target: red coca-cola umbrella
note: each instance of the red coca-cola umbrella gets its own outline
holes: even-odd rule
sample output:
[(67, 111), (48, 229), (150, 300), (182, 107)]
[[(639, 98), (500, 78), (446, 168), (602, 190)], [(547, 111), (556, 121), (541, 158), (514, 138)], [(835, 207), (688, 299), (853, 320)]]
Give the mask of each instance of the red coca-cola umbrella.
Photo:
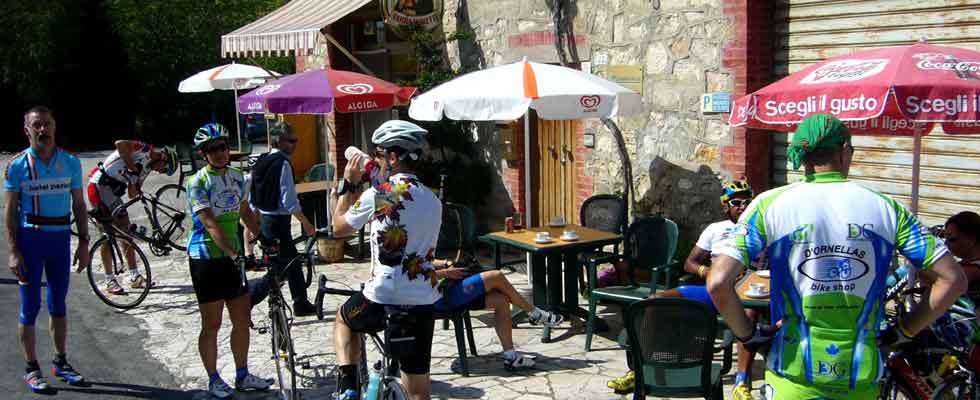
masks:
[(856, 134), (884, 135), (914, 135), (913, 164), (912, 210), (917, 211), (921, 135), (929, 133), (937, 124), (942, 126), (944, 132), (952, 134), (975, 134), (980, 132), (980, 52), (959, 48), (921, 43), (859, 52), (832, 58), (808, 67), (753, 93), (736, 100), (730, 118), (730, 125), (790, 132), (807, 117), (813, 114), (828, 113), (837, 116)]

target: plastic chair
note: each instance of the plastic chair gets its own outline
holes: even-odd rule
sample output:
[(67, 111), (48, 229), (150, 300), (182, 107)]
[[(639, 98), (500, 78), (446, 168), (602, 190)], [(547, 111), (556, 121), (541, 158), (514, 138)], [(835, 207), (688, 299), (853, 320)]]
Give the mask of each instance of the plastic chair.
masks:
[[(587, 323), (585, 347), (586, 351), (590, 351), (598, 300), (603, 300), (628, 305), (634, 302), (645, 299), (657, 291), (671, 288), (676, 285), (675, 270), (682, 263), (674, 259), (678, 237), (678, 229), (675, 223), (663, 217), (657, 216), (637, 219), (630, 226), (626, 234), (625, 253), (591, 259), (587, 264), (589, 279), (589, 315)], [(627, 285), (597, 288), (597, 266), (604, 263), (612, 263), (624, 260), (629, 266), (627, 273), (630, 280)], [(650, 272), (650, 282), (642, 286), (636, 281), (635, 270), (646, 270)], [(660, 278), (664, 273), (664, 279)]]
[(333, 174), (333, 165), (328, 166), (324, 163), (319, 163), (314, 165), (308, 170), (306, 174), (303, 178), (303, 182), (311, 182), (328, 180), (332, 180)]
[[(645, 399), (646, 394), (662, 397), (703, 397), (707, 399), (723, 399), (723, 393), (721, 377), (729, 372), (732, 362), (732, 348), (733, 336), (729, 330), (724, 332), (721, 345), (716, 348), (715, 343), (718, 327), (714, 311), (708, 306), (700, 302), (679, 298), (656, 298), (636, 302), (627, 307), (625, 323), (636, 381), (633, 400)], [(723, 351), (722, 363), (713, 362), (715, 353)]]
[[(447, 259), (458, 262), (470, 254), (468, 246), (475, 242), (475, 221), (470, 228), (466, 221), (473, 218), (472, 213), (467, 207), (450, 203), (443, 204), (442, 223), (435, 250), (435, 257), (443, 259)], [(465, 339), (469, 341), (470, 351), (473, 356), (477, 356), (476, 347), (469, 309), (466, 306), (443, 313), (437, 313), (435, 317), (443, 320), (443, 330), (448, 329), (449, 321), (452, 321), (456, 338), (462, 376), (469, 376), (469, 372)]]
[[(627, 226), (626, 203), (622, 197), (610, 194), (599, 194), (587, 198), (583, 203), (580, 210), (580, 224), (585, 227), (616, 234), (621, 234), (625, 231)], [(619, 253), (619, 244), (615, 244), (611, 253), (600, 248), (580, 253), (579, 258), (582, 262), (583, 268), (590, 259), (611, 255)], [(583, 295), (587, 293), (588, 286), (585, 282), (586, 273), (580, 273), (579, 278), (579, 285), (580, 291)]]

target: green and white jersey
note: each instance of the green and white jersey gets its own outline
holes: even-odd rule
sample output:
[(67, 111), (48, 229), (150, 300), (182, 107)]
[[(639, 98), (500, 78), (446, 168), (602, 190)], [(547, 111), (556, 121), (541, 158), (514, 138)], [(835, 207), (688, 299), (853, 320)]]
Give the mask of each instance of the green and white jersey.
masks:
[(245, 200), (245, 180), (241, 171), (235, 168), (228, 167), (221, 171), (214, 171), (210, 166), (206, 166), (190, 177), (186, 183), (189, 213), (192, 215), (193, 227), (190, 232), (187, 248), (189, 257), (193, 259), (213, 259), (229, 256), (218, 247), (197, 214), (202, 210), (210, 208), (226, 237), (236, 248), (240, 246), (238, 238), (238, 226), (240, 205)]
[(765, 192), (750, 204), (721, 252), (740, 260), (745, 266), (765, 250), (771, 267), (771, 303), (772, 321), (783, 320), (782, 328), (776, 335), (768, 359), (768, 367), (773, 373), (794, 383), (825, 390), (829, 398), (845, 397), (849, 392), (875, 389), (882, 370), (882, 358), (877, 347), (876, 339), (883, 313), (883, 300), (889, 268), (896, 249), (918, 268), (927, 269), (948, 250), (903, 207), (887, 196), (847, 180), (841, 173), (831, 172), (807, 176), (804, 181)]

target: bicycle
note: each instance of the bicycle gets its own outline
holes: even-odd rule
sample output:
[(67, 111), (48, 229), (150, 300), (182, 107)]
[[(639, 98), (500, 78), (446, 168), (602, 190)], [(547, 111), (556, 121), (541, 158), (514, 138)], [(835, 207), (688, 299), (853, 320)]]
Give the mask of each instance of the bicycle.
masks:
[[(367, 400), (408, 400), (408, 394), (401, 382), (398, 361), (392, 358), (387, 345), (376, 333), (369, 333), (376, 350), (382, 356), (369, 371), (367, 362), (364, 333), (357, 335), (361, 350), (357, 366), (360, 388), (361, 398)], [(324, 319), (323, 301), (326, 294), (349, 297), (359, 292), (351, 289), (335, 289), (327, 286), (328, 278), (320, 273), (318, 281), (318, 288), (315, 300), (316, 314), (318, 319)]]
[[(257, 328), (259, 334), (264, 334), (271, 330), (271, 347), (274, 361), (276, 365), (280, 397), (284, 400), (294, 400), (300, 398), (296, 383), (297, 379), (296, 364), (296, 355), (291, 335), (291, 328), (294, 320), (287, 301), (283, 295), (281, 287), (289, 270), (308, 261), (305, 255), (301, 254), (293, 258), (281, 269), (271, 263), (270, 259), (278, 256), (279, 250), (279, 240), (260, 238), (259, 245), (263, 253), (263, 262), (270, 266), (268, 276), (268, 280), (264, 280), (268, 286), (269, 326)], [(315, 235), (305, 238), (308, 249), (319, 235)]]
[[(101, 237), (92, 244), (89, 252), (93, 263), (87, 270), (87, 277), (90, 285), (97, 296), (109, 306), (121, 309), (128, 309), (138, 306), (147, 296), (152, 285), (152, 273), (147, 258), (135, 241), (139, 240), (147, 243), (152, 254), (156, 256), (168, 255), (173, 249), (186, 250), (179, 242), (177, 238), (186, 237), (185, 220), (189, 220), (183, 210), (160, 202), (159, 197), (140, 192), (139, 195), (114, 208), (110, 215), (103, 215), (97, 210), (89, 212), (89, 220), (94, 224), (101, 227)], [(107, 269), (115, 275), (126, 274), (128, 267), (125, 258), (125, 248), (131, 248), (137, 261), (136, 268), (145, 279), (145, 284), (138, 292), (132, 293), (125, 291), (119, 294), (111, 294), (104, 283), (97, 275)], [(148, 233), (137, 229), (135, 224), (128, 229), (121, 229), (113, 223), (119, 215), (137, 202), (141, 203), (149, 218), (152, 230)], [(108, 262), (112, 265), (97, 268), (97, 264), (107, 262), (100, 256), (103, 251), (108, 252)], [(172, 189), (164, 187), (159, 192)], [(77, 237), (77, 232), (72, 231)]]

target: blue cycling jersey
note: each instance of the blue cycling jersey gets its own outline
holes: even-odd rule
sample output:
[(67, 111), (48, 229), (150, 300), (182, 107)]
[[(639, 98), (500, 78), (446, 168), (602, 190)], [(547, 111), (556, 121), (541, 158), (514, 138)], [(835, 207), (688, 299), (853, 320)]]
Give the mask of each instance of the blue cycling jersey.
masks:
[[(14, 157), (7, 166), (4, 181), (4, 191), (20, 193), (19, 227), (35, 228), (45, 231), (59, 231), (69, 229), (67, 222), (72, 210), (71, 189), (82, 189), (82, 174), (80, 161), (77, 157), (59, 148), (55, 149), (53, 155), (47, 163), (43, 162), (33, 149), (29, 148)], [(40, 219), (55, 220), (64, 218), (64, 224), (38, 223)]]

